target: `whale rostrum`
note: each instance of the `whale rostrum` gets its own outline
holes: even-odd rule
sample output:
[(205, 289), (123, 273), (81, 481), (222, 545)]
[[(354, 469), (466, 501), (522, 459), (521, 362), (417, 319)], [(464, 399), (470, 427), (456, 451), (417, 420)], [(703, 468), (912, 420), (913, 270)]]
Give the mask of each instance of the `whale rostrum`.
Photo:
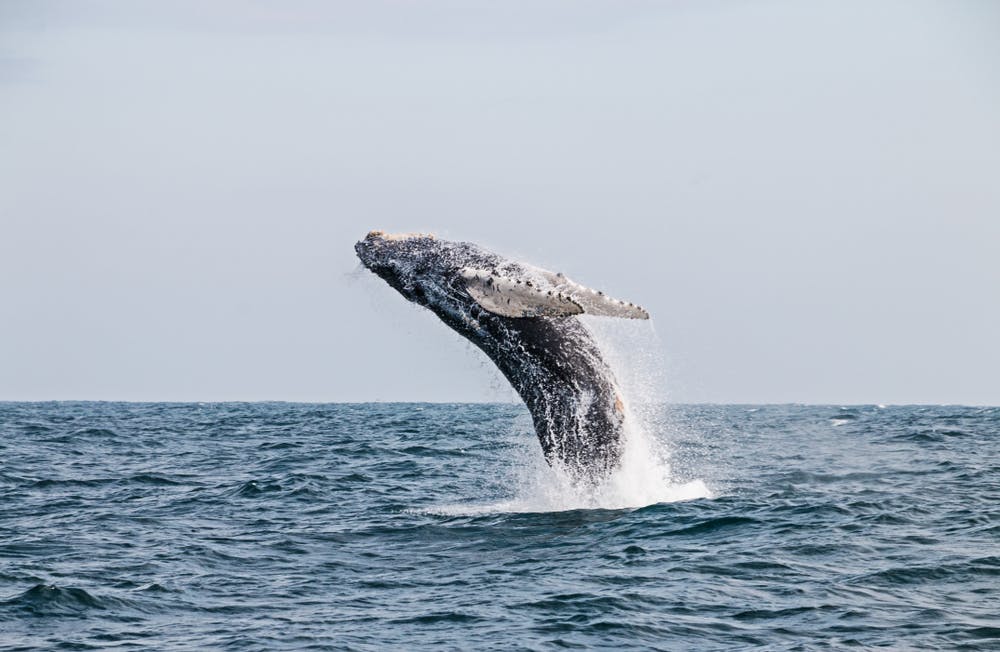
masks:
[(389, 234), (374, 230), (354, 246), (362, 263), (408, 299), (431, 310), (446, 324), (484, 351), (518, 392), (528, 408), (546, 460), (564, 469), (575, 480), (598, 482), (619, 466), (623, 446), (625, 411), (617, 381), (592, 336), (578, 316), (587, 315), (649, 320), (649, 313), (638, 305), (612, 298), (573, 281), (564, 275), (500, 256), (471, 243), (440, 240), (429, 234)]

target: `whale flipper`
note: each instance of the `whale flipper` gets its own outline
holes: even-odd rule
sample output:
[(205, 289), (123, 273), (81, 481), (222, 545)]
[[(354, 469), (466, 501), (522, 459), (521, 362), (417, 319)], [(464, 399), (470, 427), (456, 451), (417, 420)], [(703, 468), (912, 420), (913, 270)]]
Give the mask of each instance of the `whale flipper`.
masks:
[(584, 313), (583, 307), (561, 294), (554, 294), (551, 289), (541, 289), (534, 283), (495, 274), (485, 270), (464, 268), (459, 272), (466, 282), (466, 289), (481, 307), (494, 314), (515, 318), (540, 317), (565, 317)]
[(564, 317), (581, 314), (637, 319), (649, 319), (649, 313), (632, 303), (615, 299), (575, 282), (560, 274), (538, 269), (528, 278), (514, 278), (487, 270), (465, 267), (459, 273), (466, 282), (466, 289), (480, 306), (492, 313), (515, 318), (546, 316), (551, 317)]

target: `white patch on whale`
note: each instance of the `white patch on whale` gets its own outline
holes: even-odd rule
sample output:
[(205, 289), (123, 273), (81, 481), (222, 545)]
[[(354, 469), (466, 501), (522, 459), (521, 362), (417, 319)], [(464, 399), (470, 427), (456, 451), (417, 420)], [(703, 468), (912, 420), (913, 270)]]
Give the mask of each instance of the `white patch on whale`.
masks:
[(516, 278), (496, 274), (486, 270), (464, 267), (459, 273), (466, 282), (466, 289), (481, 307), (492, 313), (513, 318), (538, 317), (564, 317), (582, 314), (623, 318), (649, 320), (649, 313), (635, 304), (611, 298), (599, 291), (587, 287), (573, 281), (561, 274), (525, 265), (529, 273)]

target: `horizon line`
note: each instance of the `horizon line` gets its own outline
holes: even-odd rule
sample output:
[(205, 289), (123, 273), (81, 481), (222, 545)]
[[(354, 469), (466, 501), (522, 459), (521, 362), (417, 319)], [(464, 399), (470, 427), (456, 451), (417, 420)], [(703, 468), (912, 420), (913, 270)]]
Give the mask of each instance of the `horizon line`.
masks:
[[(271, 399), (195, 400), (144, 400), (122, 399), (0, 399), (0, 404), (85, 403), (104, 403), (145, 405), (158, 404), (183, 405), (258, 404), (319, 405), (511, 405), (525, 406), (522, 401), (441, 401), (389, 400), (335, 401), (322, 401)], [(863, 403), (841, 402), (806, 402), (798, 401), (762, 402), (681, 401), (633, 401), (634, 404), (651, 404), (682, 406), (749, 406), (760, 407), (789, 406), (834, 407), (846, 408), (857, 407), (947, 407), (998, 408), (1000, 404), (954, 403), (939, 403), (919, 402), (907, 403), (881, 402)]]

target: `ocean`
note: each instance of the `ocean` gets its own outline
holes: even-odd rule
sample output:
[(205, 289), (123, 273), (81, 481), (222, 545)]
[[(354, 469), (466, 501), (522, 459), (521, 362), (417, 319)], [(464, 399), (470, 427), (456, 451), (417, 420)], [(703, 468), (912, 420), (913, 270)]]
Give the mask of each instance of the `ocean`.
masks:
[(7, 650), (149, 649), (153, 650), (622, 649), (697, 650), (1000, 649), (1000, 408), (941, 406), (680, 405), (648, 404), (637, 412), (641, 427), (620, 474), (603, 487), (580, 492), (544, 463), (527, 411), (517, 404), (51, 403), (0, 403), (0, 648)]

